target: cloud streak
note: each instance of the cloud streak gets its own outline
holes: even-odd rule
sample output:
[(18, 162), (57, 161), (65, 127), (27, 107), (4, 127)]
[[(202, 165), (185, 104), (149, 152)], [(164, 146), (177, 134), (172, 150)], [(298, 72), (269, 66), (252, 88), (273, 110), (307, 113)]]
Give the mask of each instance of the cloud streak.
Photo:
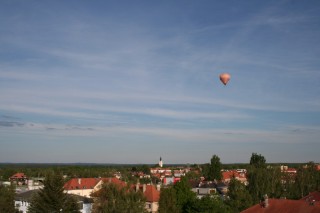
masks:
[[(292, 151), (299, 150), (306, 155), (315, 149), (307, 146), (316, 143), (319, 129), (320, 89), (318, 80), (320, 65), (318, 61), (320, 37), (318, 3), (313, 2), (309, 4), (272, 1), (260, 4), (235, 3), (231, 8), (229, 3), (207, 1), (203, 4), (182, 4), (178, 2), (166, 2), (156, 5), (127, 2), (131, 10), (124, 9), (123, 4), (103, 2), (82, 2), (76, 5), (66, 2), (43, 2), (35, 8), (32, 0), (28, 4), (21, 2), (16, 6), (0, 3), (0, 46), (0, 118), (1, 144), (6, 150), (0, 152), (0, 157), (25, 143), (37, 149), (42, 142), (57, 152), (63, 152), (61, 144), (70, 144), (69, 148), (80, 147), (74, 151), (83, 153), (84, 149), (89, 150), (88, 140), (94, 153), (100, 152), (96, 147), (116, 144), (118, 151), (137, 153), (139, 148), (150, 156), (158, 156), (162, 151), (181, 162), (184, 154), (191, 156), (198, 150), (199, 156), (193, 158), (203, 162), (202, 157), (210, 152), (230, 153), (238, 149), (242, 156), (252, 151), (267, 150), (271, 153), (283, 150), (289, 144)], [(219, 82), (220, 72), (229, 72), (232, 78), (226, 87)], [(108, 152), (108, 156), (118, 157), (114, 153)], [(146, 156), (136, 156), (143, 161)], [(68, 160), (68, 154), (64, 153), (64, 159)], [(96, 160), (94, 154), (89, 159)], [(170, 147), (169, 152), (163, 147)], [(51, 11), (59, 11), (57, 15)]]

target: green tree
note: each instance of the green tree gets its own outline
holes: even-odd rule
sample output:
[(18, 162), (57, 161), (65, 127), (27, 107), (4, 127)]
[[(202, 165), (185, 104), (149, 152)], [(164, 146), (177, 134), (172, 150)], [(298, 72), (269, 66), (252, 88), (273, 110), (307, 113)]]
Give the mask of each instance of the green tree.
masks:
[(227, 205), (229, 205), (233, 211), (234, 212), (240, 212), (248, 208), (253, 204), (251, 195), (250, 194), (247, 190), (244, 184), (241, 183), (241, 182), (234, 178), (232, 178), (229, 184), (227, 196), (228, 196), (227, 202), (226, 200)]
[(62, 175), (54, 172), (50, 172), (46, 174), (44, 182), (44, 187), (37, 192), (32, 198), (28, 211), (30, 213), (35, 213), (50, 212), (54, 213), (63, 212), (80, 212), (76, 200), (66, 194), (63, 187), (64, 183)]
[(283, 172), (282, 171), (281, 178), (282, 182), (281, 193), (281, 197), (287, 198), (290, 199), (295, 199), (296, 190), (294, 190), (294, 188), (295, 176), (289, 173)]
[(319, 190), (319, 181), (320, 183), (319, 176), (320, 178), (319, 171), (315, 170), (315, 166), (314, 162), (310, 162), (306, 165), (300, 167), (297, 172), (294, 185), (295, 192), (293, 192), (295, 198), (298, 199), (303, 197), (313, 191)]
[(169, 187), (167, 188), (162, 188), (161, 190), (159, 202), (159, 213), (179, 213), (180, 211), (177, 205), (176, 191), (175, 190), (173, 187)]
[(136, 192), (126, 187), (121, 187), (113, 183), (107, 183), (103, 184), (101, 189), (93, 194), (92, 196), (95, 197), (95, 202), (93, 206), (93, 213), (142, 213), (146, 212), (145, 207), (145, 198), (141, 192)]
[(200, 180), (200, 174), (198, 172), (192, 171), (188, 171), (190, 172), (186, 173), (185, 177), (189, 180)]
[(260, 153), (259, 155), (256, 153), (252, 153), (252, 155), (250, 159), (250, 165), (256, 168), (266, 168), (266, 160)]
[(182, 177), (180, 181), (176, 183), (173, 187), (176, 192), (177, 204), (178, 208), (182, 211), (180, 212), (185, 212), (186, 209), (189, 203), (193, 202), (194, 199), (196, 199), (196, 194), (191, 190), (191, 186), (188, 181), (185, 177)]
[(208, 163), (206, 163), (200, 166), (201, 175), (207, 179), (209, 180), (209, 175), (210, 171), (209, 173), (210, 169), (210, 164)]
[(268, 176), (269, 176), (268, 172), (266, 168), (266, 161), (264, 157), (260, 153), (259, 155), (256, 153), (252, 153), (252, 155), (250, 159), (250, 166), (247, 173), (247, 178), (249, 183), (248, 188), (249, 192), (251, 195), (254, 203), (258, 203), (263, 196), (264, 195), (268, 192), (269, 188)]
[(211, 196), (207, 195), (208, 196), (205, 196), (200, 199), (194, 199), (189, 202), (184, 212), (191, 213), (227, 213), (231, 212), (231, 208), (224, 204), (224, 203), (220, 198), (220, 197)]
[(260, 168), (250, 168), (252, 169), (248, 170), (247, 175), (248, 183), (249, 181), (248, 189), (252, 197), (254, 203), (258, 203), (263, 196), (264, 195), (268, 192), (269, 183), (268, 182), (268, 173), (266, 169)]
[(11, 186), (6, 186), (0, 185), (0, 212), (12, 213), (19, 212), (15, 209), (14, 202), (14, 188)]
[(209, 167), (209, 171), (207, 172), (209, 172), (208, 177), (209, 180), (221, 180), (222, 176), (221, 169), (222, 169), (222, 165), (220, 161), (220, 159), (217, 155), (213, 155), (213, 157), (211, 159)]
[(144, 174), (146, 174), (150, 175), (150, 167), (147, 165), (142, 165), (141, 170)]
[(267, 193), (269, 197), (275, 198), (279, 198), (282, 196), (283, 192), (284, 185), (283, 182), (283, 176), (281, 173), (280, 167), (278, 166), (274, 166), (276, 167), (269, 167), (268, 166), (267, 171), (268, 191), (265, 193)]

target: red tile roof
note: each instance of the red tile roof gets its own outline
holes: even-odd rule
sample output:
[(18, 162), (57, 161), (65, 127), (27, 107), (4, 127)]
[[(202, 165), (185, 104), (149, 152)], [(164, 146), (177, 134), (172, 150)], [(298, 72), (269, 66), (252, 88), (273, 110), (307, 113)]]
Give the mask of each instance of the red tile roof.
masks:
[(232, 171), (226, 171), (222, 172), (222, 180), (225, 181), (230, 179), (234, 176), (237, 179), (246, 179), (246, 177), (245, 173), (240, 173), (234, 170), (230, 170)]
[(65, 190), (69, 190), (84, 189), (93, 189), (101, 179), (102, 178), (73, 178), (64, 184), (64, 186)]
[(86, 189), (93, 189), (99, 182), (101, 180), (105, 183), (111, 182), (117, 185), (124, 186), (126, 185), (126, 183), (116, 178), (73, 178), (64, 184), (64, 186), (65, 190), (69, 190)]
[(126, 183), (125, 182), (113, 177), (114, 178), (101, 178), (101, 180), (105, 183), (113, 183), (119, 186), (123, 186), (122, 187), (126, 186)]
[(14, 175), (9, 178), (11, 179), (23, 178), (27, 178), (27, 177), (24, 173), (18, 173), (14, 174)]
[(143, 184), (140, 184), (136, 185), (132, 185), (131, 188), (132, 189), (136, 191), (138, 190), (142, 192), (143, 192), (144, 196), (146, 197), (146, 201), (149, 202), (158, 202), (160, 197), (160, 190), (159, 192), (156, 188), (156, 186), (152, 185)]
[(144, 193), (147, 202), (158, 202), (160, 197), (160, 191), (158, 191), (154, 185), (146, 185), (146, 189)]
[(306, 201), (310, 201), (314, 200), (319, 202), (320, 200), (320, 191), (316, 191), (314, 192), (308, 193), (310, 194), (306, 196), (301, 199), (302, 200)]
[(310, 203), (303, 200), (297, 200), (277, 199), (268, 199), (268, 203), (269, 203), (268, 207), (263, 207), (259, 204), (257, 204), (241, 212), (242, 213), (319, 213), (320, 211), (320, 204), (316, 202), (313, 206)]

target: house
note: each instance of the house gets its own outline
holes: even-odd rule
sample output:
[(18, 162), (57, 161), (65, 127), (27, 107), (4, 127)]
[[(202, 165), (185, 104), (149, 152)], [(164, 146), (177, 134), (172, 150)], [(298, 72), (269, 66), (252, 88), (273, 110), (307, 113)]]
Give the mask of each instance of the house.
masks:
[(150, 171), (151, 174), (162, 174), (168, 176), (172, 176), (172, 172), (170, 168), (166, 168), (159, 167), (155, 168), (151, 168)]
[(174, 177), (180, 177), (185, 176), (185, 174), (184, 170), (180, 170), (182, 169), (178, 170), (174, 170), (173, 174), (174, 172)]
[(90, 194), (95, 191), (98, 190), (96, 186), (101, 180), (101, 178), (74, 178), (72, 179), (71, 179), (67, 182), (64, 185), (65, 192), (69, 194), (73, 194), (88, 197), (90, 197)]
[(286, 166), (281, 165), (280, 168), (282, 173), (283, 172), (291, 174), (296, 174), (297, 173), (297, 169), (293, 168), (288, 168), (290, 167)]
[(163, 184), (166, 185), (172, 185), (174, 182), (174, 177), (165, 177), (163, 180)]
[(144, 195), (146, 198), (146, 210), (149, 212), (154, 213), (158, 212), (160, 195), (160, 185), (154, 186), (155, 185), (145, 184), (139, 184), (139, 183), (135, 185), (136, 192), (137, 191), (142, 191)]
[(23, 173), (17, 173), (13, 175), (9, 178), (10, 182), (20, 186), (23, 185), (27, 185), (28, 183), (28, 177)]
[(162, 183), (165, 185), (171, 185), (176, 183), (180, 181), (182, 179), (179, 177), (175, 177), (171, 176), (173, 177), (165, 177), (162, 179)]
[(151, 168), (150, 171), (152, 177), (155, 177), (161, 180), (162, 181), (165, 177), (169, 177), (172, 176), (172, 172), (171, 169), (167, 168), (164, 168), (159, 167), (155, 168)]
[(78, 195), (90, 198), (92, 193), (99, 190), (101, 187), (103, 183), (111, 182), (121, 186), (127, 185), (122, 181), (116, 178), (73, 178), (64, 184), (65, 193)]
[(293, 183), (295, 182), (295, 178), (297, 174), (297, 169), (293, 168), (289, 168), (288, 166), (282, 166), (284, 165), (280, 166), (280, 171), (281, 169), (282, 174), (285, 174), (282, 178), (281, 182), (284, 184), (288, 182), (289, 183)]
[(44, 177), (40, 177), (36, 178), (30, 178), (28, 181), (28, 190), (31, 190), (40, 189), (44, 187)]
[(285, 213), (319, 213), (320, 211), (320, 203), (318, 202), (308, 202), (304, 200), (299, 200), (277, 199), (265, 199), (265, 201), (255, 205), (241, 212), (242, 213)]
[(228, 171), (223, 171), (222, 174), (222, 181), (225, 183), (229, 183), (230, 181), (233, 177), (238, 180), (242, 183), (246, 185), (248, 184), (247, 177), (246, 178), (246, 173), (244, 172), (239, 171), (235, 170), (232, 170)]
[(203, 197), (203, 196), (216, 194), (217, 190), (216, 189), (216, 184), (214, 182), (210, 181), (193, 181), (191, 182), (190, 183), (192, 188), (191, 190), (196, 193), (197, 197), (199, 199)]
[[(19, 211), (23, 213), (27, 213), (28, 208), (30, 204), (33, 194), (38, 192), (40, 190), (30, 190), (16, 195), (15, 198), (15, 208), (19, 210)], [(67, 194), (69, 195), (67, 196), (71, 196), (76, 199), (80, 208), (80, 212), (83, 213), (91, 213), (92, 206), (93, 200), (88, 198), (76, 195)]]

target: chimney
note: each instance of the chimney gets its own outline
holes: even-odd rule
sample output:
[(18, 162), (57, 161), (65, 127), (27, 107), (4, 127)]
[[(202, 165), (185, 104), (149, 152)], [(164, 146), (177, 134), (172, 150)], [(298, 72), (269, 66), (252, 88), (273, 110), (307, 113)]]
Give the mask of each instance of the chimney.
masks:
[(81, 185), (81, 178), (78, 178), (78, 184)]
[(266, 193), (264, 196), (264, 208), (267, 208), (269, 204), (268, 203), (268, 197)]
[(157, 191), (160, 191), (161, 187), (160, 183), (159, 185), (158, 183), (156, 186)]
[(143, 184), (143, 194), (146, 190), (146, 184)]

